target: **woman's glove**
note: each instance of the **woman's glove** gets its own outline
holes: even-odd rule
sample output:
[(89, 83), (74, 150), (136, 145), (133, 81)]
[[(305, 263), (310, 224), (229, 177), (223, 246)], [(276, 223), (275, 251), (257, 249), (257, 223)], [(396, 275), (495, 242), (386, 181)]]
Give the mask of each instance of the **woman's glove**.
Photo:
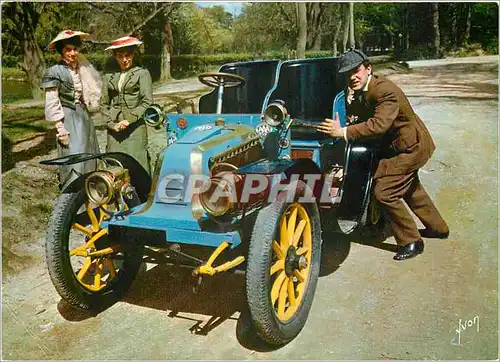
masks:
[(62, 146), (69, 146), (69, 138), (70, 134), (64, 127), (64, 122), (60, 121), (55, 124), (55, 126), (57, 131), (57, 135), (56, 136), (59, 142)]
[(117, 132), (119, 132), (127, 128), (130, 124), (128, 121), (124, 120), (122, 120), (114, 125), (114, 130)]

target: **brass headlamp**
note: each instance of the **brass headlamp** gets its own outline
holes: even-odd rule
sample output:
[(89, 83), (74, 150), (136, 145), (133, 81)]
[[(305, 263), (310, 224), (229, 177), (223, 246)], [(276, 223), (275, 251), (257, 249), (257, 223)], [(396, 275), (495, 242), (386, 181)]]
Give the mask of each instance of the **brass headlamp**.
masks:
[(110, 166), (105, 169), (96, 171), (88, 176), (85, 181), (85, 191), (90, 201), (100, 206), (101, 205), (108, 204), (113, 198), (115, 194), (121, 192), (122, 187), (130, 182), (128, 170), (119, 166)]
[(272, 102), (268, 105), (264, 111), (262, 119), (267, 124), (272, 127), (278, 127), (285, 122), (288, 112), (282, 101), (278, 100)]

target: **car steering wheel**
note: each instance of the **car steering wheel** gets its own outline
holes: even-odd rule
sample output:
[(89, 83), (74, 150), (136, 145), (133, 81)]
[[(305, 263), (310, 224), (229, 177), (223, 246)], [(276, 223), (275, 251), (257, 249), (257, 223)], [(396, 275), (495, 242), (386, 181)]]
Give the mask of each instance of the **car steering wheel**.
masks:
[(208, 86), (212, 87), (217, 88), (221, 86), (225, 88), (233, 87), (245, 84), (245, 79), (238, 75), (229, 73), (215, 72), (207, 72), (199, 75), (198, 78), (200, 82)]

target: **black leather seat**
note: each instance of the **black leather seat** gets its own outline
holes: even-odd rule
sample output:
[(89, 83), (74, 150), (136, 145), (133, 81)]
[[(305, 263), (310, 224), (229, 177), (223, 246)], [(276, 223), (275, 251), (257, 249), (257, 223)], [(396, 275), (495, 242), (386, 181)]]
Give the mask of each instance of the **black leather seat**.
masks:
[[(334, 99), (338, 92), (342, 91), (345, 86), (345, 81), (343, 76), (338, 75), (338, 57), (324, 57), (326, 58), (304, 59), (283, 62), (281, 67), (277, 87), (270, 96), (270, 101), (277, 99), (283, 100), (291, 118), (298, 119), (311, 123), (319, 123), (326, 118), (331, 118)], [(325, 135), (310, 127), (296, 126), (292, 125), (292, 139), (324, 139)]]

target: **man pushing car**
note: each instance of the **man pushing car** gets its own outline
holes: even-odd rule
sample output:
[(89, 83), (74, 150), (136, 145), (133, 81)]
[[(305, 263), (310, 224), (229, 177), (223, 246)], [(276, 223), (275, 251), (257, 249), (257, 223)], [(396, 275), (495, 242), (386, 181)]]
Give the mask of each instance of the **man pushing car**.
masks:
[[(398, 245), (398, 249), (394, 259), (401, 260), (412, 258), (423, 252), (424, 244), (422, 237), (447, 239), (449, 232), (448, 227), (421, 184), (417, 172), (429, 159), (435, 149), (435, 145), (429, 132), (423, 122), (414, 111), (402, 90), (392, 82), (383, 76), (373, 74), (370, 60), (362, 51), (352, 49), (340, 57), (338, 72), (347, 76), (346, 102), (347, 126), (342, 128), (337, 115), (335, 120), (327, 119), (318, 126), (318, 130), (336, 138), (343, 138), (347, 141), (377, 140), (377, 155), (379, 160), (374, 177), (374, 195), (386, 214), (393, 235)], [(419, 231), (412, 216), (404, 204), (404, 201), (426, 227)]]

